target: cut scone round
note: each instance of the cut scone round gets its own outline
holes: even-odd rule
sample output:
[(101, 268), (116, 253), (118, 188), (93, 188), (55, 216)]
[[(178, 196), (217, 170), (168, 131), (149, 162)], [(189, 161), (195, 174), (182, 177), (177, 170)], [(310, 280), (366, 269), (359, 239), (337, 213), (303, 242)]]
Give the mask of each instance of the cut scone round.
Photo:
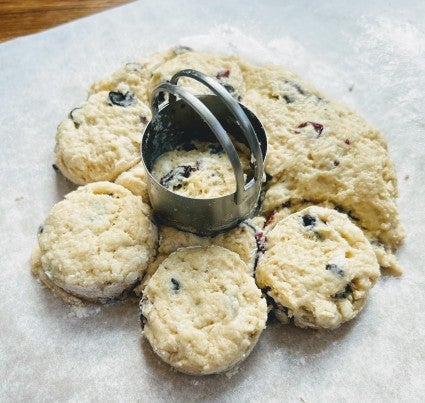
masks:
[(143, 201), (122, 186), (107, 182), (98, 182), (81, 187), (65, 196), (64, 200), (56, 204), (49, 213), (44, 223), (40, 228), (38, 237), (41, 265), (38, 271), (42, 272), (40, 279), (50, 286), (49, 282), (70, 294), (86, 300), (104, 302), (121, 297), (125, 291), (131, 290), (140, 280), (148, 264), (155, 257), (158, 238), (156, 226), (152, 222), (150, 208)]
[(197, 375), (204, 375), (226, 371), (245, 359), (255, 345), (265, 325), (267, 314), (266, 302), (244, 263), (237, 254), (219, 246), (181, 248), (173, 253), (161, 263), (158, 269), (149, 281), (144, 291), (140, 304), (143, 333), (156, 353), (166, 362), (182, 372)]
[(55, 162), (63, 175), (76, 184), (81, 185), (97, 181), (114, 181), (118, 175), (132, 167), (140, 161), (140, 142), (143, 131), (151, 117), (151, 112), (147, 105), (140, 101), (132, 91), (125, 85), (120, 85), (116, 91), (102, 91), (91, 95), (81, 107), (73, 109), (68, 116), (58, 127), (56, 136), (55, 153), (56, 157)]
[(353, 224), (346, 215), (331, 209), (312, 206), (287, 217), (281, 221), (268, 233), (265, 253), (260, 257), (256, 271), (256, 280), (258, 285), (269, 298), (279, 320), (286, 323), (292, 318), (297, 326), (318, 329), (323, 328), (330, 329), (338, 327), (342, 323), (354, 318), (364, 305), (370, 288), (373, 286), (380, 274), (379, 267), (372, 247), (360, 229)]

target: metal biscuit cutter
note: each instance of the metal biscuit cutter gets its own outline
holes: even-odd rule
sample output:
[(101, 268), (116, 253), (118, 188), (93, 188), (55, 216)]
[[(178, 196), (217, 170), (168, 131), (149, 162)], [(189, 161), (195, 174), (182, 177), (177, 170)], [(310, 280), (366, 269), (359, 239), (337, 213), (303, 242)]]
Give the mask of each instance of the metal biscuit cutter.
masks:
[[(156, 218), (160, 223), (173, 226), (179, 229), (205, 236), (210, 236), (231, 228), (255, 214), (257, 210), (264, 170), (264, 160), (267, 148), (266, 134), (260, 122), (255, 115), (231, 96), (227, 90), (214, 79), (196, 70), (187, 69), (176, 73), (169, 82), (164, 83), (155, 88), (152, 94), (151, 106), (153, 118), (144, 131), (141, 148), (142, 158), (147, 174), (147, 182), (150, 199)], [(230, 160), (236, 180), (236, 191), (230, 194), (213, 198), (193, 198), (180, 195), (162, 186), (151, 173), (154, 162), (160, 155), (192, 140), (214, 142), (218, 140)], [(247, 145), (251, 154), (252, 171), (245, 180), (241, 163), (235, 148), (229, 137), (228, 132), (238, 141)], [(184, 76), (199, 81), (211, 90), (214, 94), (195, 96), (177, 84), (179, 78)], [(164, 99), (168, 92), (168, 104)]]

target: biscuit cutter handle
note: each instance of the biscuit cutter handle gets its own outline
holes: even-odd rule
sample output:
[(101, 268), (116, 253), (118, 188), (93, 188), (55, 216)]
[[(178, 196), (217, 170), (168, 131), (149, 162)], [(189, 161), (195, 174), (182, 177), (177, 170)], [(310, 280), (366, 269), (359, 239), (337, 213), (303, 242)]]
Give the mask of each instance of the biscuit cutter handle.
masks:
[(244, 136), (248, 142), (251, 153), (254, 156), (255, 162), (254, 178), (249, 183), (245, 185), (244, 189), (248, 189), (249, 187), (253, 186), (255, 181), (261, 181), (264, 173), (264, 161), (258, 137), (249, 119), (238, 102), (232, 97), (228, 91), (213, 78), (199, 71), (191, 69), (186, 69), (178, 72), (171, 78), (170, 82), (173, 84), (177, 84), (179, 78), (184, 76), (189, 77), (200, 82), (206, 86), (216, 95), (217, 95), (226, 106), (232, 114), (242, 129)]
[[(167, 82), (156, 87), (152, 94), (152, 100), (151, 105), (154, 116), (158, 114), (160, 110), (160, 106), (163, 100), (163, 96), (159, 96), (167, 91), (170, 94), (169, 99), (169, 103), (175, 102), (177, 96), (187, 104), (205, 121), (224, 149), (231, 163), (234, 173), (236, 181), (235, 203), (238, 205), (244, 201), (245, 186), (245, 182), (243, 170), (239, 157), (234, 146), (225, 130), (218, 120), (206, 106), (195, 96), (186, 90), (171, 82)], [(210, 78), (196, 71), (201, 76), (200, 81), (205, 77)], [(224, 88), (222, 90), (231, 97)], [(176, 83), (178, 78), (173, 78)], [(241, 113), (244, 114), (241, 108)]]

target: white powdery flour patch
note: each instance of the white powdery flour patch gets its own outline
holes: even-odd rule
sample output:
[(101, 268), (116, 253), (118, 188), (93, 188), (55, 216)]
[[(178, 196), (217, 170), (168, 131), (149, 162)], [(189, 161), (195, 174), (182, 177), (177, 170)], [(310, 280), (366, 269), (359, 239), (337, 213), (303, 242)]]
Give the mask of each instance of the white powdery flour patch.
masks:
[[(347, 91), (347, 86), (352, 83), (348, 71), (326, 62), (326, 58), (310, 49), (306, 49), (301, 43), (289, 36), (284, 36), (267, 40), (254, 37), (226, 24), (219, 24), (206, 33), (193, 36), (183, 37), (180, 41), (182, 45), (191, 46), (194, 50), (225, 54), (236, 54), (253, 63), (261, 65), (268, 64), (282, 65), (292, 70), (303, 78), (310, 81), (334, 97), (344, 101)], [(336, 76), (340, 80), (335, 80)]]

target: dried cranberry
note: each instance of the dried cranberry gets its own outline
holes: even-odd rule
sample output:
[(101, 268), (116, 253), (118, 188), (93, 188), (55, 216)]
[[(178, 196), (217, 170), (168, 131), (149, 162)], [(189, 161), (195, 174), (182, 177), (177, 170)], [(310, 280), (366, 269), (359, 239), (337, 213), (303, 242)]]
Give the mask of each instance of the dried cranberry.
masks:
[(263, 232), (261, 231), (260, 231), (256, 233), (255, 237), (257, 245), (257, 248), (258, 252), (264, 253), (265, 251), (265, 250), (267, 239)]
[(266, 226), (270, 224), (270, 223), (274, 221), (275, 215), (275, 211), (273, 211), (266, 219), (265, 223), (264, 225)]
[(317, 138), (320, 137), (324, 129), (322, 124), (310, 121), (306, 121), (308, 122), (304, 122), (299, 125), (298, 128), (303, 128), (310, 124), (313, 127), (317, 134)]
[(219, 79), (224, 78), (228, 78), (230, 75), (230, 70), (228, 69), (221, 71), (217, 73), (216, 78)]

